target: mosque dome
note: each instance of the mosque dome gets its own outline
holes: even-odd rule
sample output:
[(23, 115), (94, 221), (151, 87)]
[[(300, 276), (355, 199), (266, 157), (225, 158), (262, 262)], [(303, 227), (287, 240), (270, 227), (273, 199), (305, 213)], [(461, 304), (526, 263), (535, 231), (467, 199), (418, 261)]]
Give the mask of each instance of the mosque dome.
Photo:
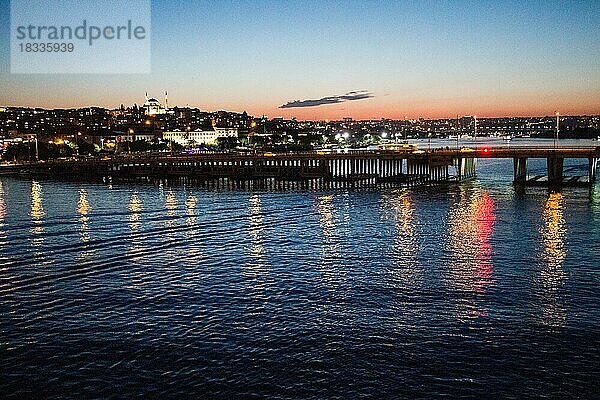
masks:
[(165, 105), (163, 106), (158, 99), (153, 97), (149, 98), (146, 93), (146, 100), (143, 107), (146, 111), (146, 114), (149, 115), (166, 114), (168, 111), (166, 92), (165, 93)]
[(161, 103), (155, 98), (151, 98), (147, 100), (145, 104), (148, 105), (158, 105)]

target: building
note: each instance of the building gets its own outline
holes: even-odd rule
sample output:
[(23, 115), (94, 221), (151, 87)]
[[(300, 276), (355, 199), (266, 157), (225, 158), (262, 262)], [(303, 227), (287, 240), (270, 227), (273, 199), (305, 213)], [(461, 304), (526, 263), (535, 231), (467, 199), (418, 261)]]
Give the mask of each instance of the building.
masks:
[(161, 115), (169, 113), (168, 105), (168, 101), (167, 92), (165, 92), (165, 102), (164, 106), (155, 98), (148, 98), (147, 91), (145, 97), (145, 102), (143, 106), (146, 115)]
[(114, 131), (112, 136), (114, 136), (117, 142), (123, 142), (145, 141), (150, 142), (155, 139), (155, 134), (150, 131), (137, 131), (133, 130), (122, 132), (124, 131)]
[(214, 127), (213, 130), (202, 130), (200, 129), (188, 131), (177, 131), (163, 132), (163, 140), (168, 141), (172, 141), (181, 145), (208, 144), (215, 144), (218, 138), (223, 137), (233, 137), (237, 138), (238, 132), (238, 128), (220, 128)]
[(230, 127), (219, 127), (215, 126), (213, 128), (217, 135), (217, 137), (238, 137), (239, 130), (238, 128)]

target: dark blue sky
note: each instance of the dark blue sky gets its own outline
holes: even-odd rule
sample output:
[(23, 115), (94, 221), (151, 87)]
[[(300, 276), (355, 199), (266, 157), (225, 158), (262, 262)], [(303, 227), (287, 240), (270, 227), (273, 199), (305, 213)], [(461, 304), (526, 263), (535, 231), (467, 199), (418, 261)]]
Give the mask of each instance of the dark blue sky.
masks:
[[(314, 1), (259, 1), (179, 2), (156, 0), (152, 2), (152, 73), (127, 75), (76, 75), (68, 74), (21, 75), (8, 73), (9, 3), (1, 0), (0, 105), (76, 106), (93, 104), (109, 106), (142, 102), (145, 90), (158, 97), (167, 89), (171, 104), (191, 105), (210, 110), (221, 108), (304, 118), (335, 118), (346, 115), (362, 118), (420, 116), (550, 114), (557, 108), (563, 113), (600, 113), (600, 1), (550, 1), (483, 1), (479, 2), (451, 1), (380, 2), (372, 1), (320, 2)], [(281, 109), (276, 107), (293, 100), (317, 99), (358, 90), (370, 91), (373, 98), (318, 107)]]

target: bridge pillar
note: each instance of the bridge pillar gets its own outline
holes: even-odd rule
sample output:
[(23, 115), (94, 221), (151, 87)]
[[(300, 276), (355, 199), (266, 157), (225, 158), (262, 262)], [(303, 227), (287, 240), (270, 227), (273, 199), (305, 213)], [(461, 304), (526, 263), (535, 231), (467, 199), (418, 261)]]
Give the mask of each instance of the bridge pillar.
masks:
[(513, 159), (514, 169), (514, 177), (513, 182), (517, 183), (526, 182), (527, 178), (527, 158), (523, 158), (519, 157), (521, 158), (515, 158)]
[(588, 182), (591, 184), (595, 182), (596, 180), (596, 170), (598, 166), (598, 159), (594, 157), (590, 158), (589, 159), (588, 178)]
[(558, 157), (548, 157), (547, 160), (548, 178), (548, 182), (553, 183), (562, 182), (563, 176), (563, 170), (564, 158)]
[(457, 177), (459, 181), (460, 180), (467, 179), (475, 176), (476, 172), (476, 159), (471, 157), (468, 158), (457, 158), (455, 162), (456, 162)]
[(332, 176), (333, 174), (333, 165), (332, 160), (326, 159), (321, 159), (319, 160), (315, 160), (317, 166), (319, 170), (323, 175), (323, 177), (327, 177), (328, 178)]

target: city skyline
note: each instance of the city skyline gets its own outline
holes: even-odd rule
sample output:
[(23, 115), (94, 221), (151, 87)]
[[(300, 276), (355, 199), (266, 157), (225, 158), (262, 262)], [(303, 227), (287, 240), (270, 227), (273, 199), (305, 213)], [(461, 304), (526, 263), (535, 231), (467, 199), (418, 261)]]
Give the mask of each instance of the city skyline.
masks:
[[(52, 74), (31, 75), (9, 74), (9, 40), (0, 44), (0, 105), (54, 108), (72, 108), (94, 106), (110, 108), (142, 102), (144, 92), (159, 98), (168, 89), (170, 105), (195, 107), (211, 111), (222, 109), (260, 115), (308, 120), (340, 119), (347, 116), (356, 119), (452, 118), (458, 115), (477, 115), (483, 117), (538, 116), (551, 115), (558, 109), (562, 115), (600, 115), (600, 45), (597, 39), (600, 29), (597, 17), (600, 7), (598, 2), (525, 4), (515, 2), (491, 3), (450, 3), (428, 2), (394, 4), (347, 2), (342, 5), (323, 5), (316, 2), (249, 2), (213, 4), (185, 2), (175, 7), (165, 1), (152, 1), (152, 74)], [(1, 35), (9, 39), (9, 3), (3, 0), (0, 4)], [(337, 100), (352, 93), (369, 93), (357, 98)]]

